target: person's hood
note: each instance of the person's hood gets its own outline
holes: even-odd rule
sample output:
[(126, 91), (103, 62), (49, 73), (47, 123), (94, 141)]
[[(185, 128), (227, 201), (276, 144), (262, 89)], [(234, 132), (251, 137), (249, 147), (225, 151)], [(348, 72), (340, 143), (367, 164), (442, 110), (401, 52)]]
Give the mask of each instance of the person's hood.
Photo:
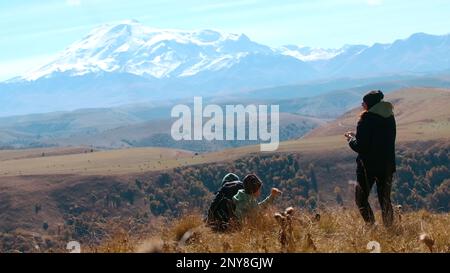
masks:
[(372, 113), (376, 114), (385, 118), (387, 118), (394, 115), (393, 110), (393, 106), (391, 103), (383, 101), (381, 101), (369, 109), (369, 112)]
[(238, 176), (236, 174), (232, 173), (227, 173), (229, 174), (225, 175), (222, 181), (222, 185), (223, 185), (228, 182), (229, 182), (239, 181), (240, 180)]
[(233, 197), (238, 201), (242, 201), (241, 202), (250, 200), (252, 197), (252, 196), (244, 192), (246, 191), (242, 189), (240, 190), (239, 190), (237, 194)]

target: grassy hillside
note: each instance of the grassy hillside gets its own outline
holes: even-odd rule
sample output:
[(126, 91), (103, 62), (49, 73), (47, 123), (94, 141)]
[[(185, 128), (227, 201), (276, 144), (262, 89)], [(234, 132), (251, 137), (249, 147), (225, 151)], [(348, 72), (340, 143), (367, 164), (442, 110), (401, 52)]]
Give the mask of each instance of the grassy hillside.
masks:
[[(349, 227), (359, 219), (353, 209), (354, 160), (355, 155), (348, 147), (341, 134), (348, 129), (338, 124), (353, 126), (358, 109), (342, 119), (331, 122), (305, 138), (281, 143), (277, 153), (261, 153), (258, 146), (249, 146), (209, 153), (196, 154), (185, 150), (154, 148), (141, 148), (106, 151), (97, 151), (84, 148), (50, 148), (23, 150), (0, 150), (0, 251), (36, 251), (35, 244), (41, 252), (64, 249), (64, 243), (73, 239), (89, 245), (94, 252), (99, 245), (118, 243), (114, 235), (120, 227), (129, 242), (137, 240), (136, 244), (124, 246), (124, 250), (131, 251), (151, 234), (161, 237), (168, 242), (173, 239), (167, 230), (157, 234), (159, 227), (190, 221), (176, 218), (191, 210), (205, 211), (224, 174), (232, 170), (241, 176), (254, 171), (265, 181), (264, 194), (274, 185), (285, 191), (278, 203), (280, 209), (293, 206), (311, 219), (310, 211), (318, 211), (332, 219), (331, 236), (321, 230), (330, 224), (328, 220), (314, 227), (299, 225), (298, 244), (293, 251), (306, 251), (301, 245), (306, 235), (302, 232), (309, 229), (318, 251), (366, 251), (363, 242), (373, 238), (390, 238), (388, 242), (380, 242), (393, 251), (426, 251), (417, 242), (422, 215), (414, 211), (427, 208), (432, 220), (428, 229), (422, 230), (435, 236), (439, 251), (446, 251), (442, 244), (448, 244), (448, 234), (439, 231), (444, 224), (448, 226), (450, 189), (448, 116), (448, 91), (415, 89), (393, 93), (391, 98), (396, 106), (399, 130), (397, 159), (399, 166), (393, 189), (393, 201), (404, 206), (406, 221), (403, 233), (388, 233), (382, 229), (370, 234), (361, 226)], [(219, 251), (220, 245), (199, 245), (194, 243), (188, 251)], [(257, 245), (247, 244), (231, 246), (236, 251), (248, 251)], [(272, 233), (260, 236), (274, 237), (276, 229), (270, 214), (267, 219)], [(345, 230), (363, 235), (347, 242)], [(337, 248), (325, 248), (325, 238), (336, 241)], [(280, 251), (275, 239), (271, 239), (268, 251)], [(202, 236), (210, 240), (217, 235), (205, 230)], [(431, 133), (420, 134), (421, 126), (429, 126)], [(405, 245), (398, 248), (392, 243), (397, 239)], [(247, 236), (249, 233), (235, 233), (226, 236)], [(331, 213), (325, 208), (340, 207)], [(131, 238), (131, 234), (137, 234), (140, 238)], [(175, 251), (169, 247), (166, 251)]]
[[(146, 234), (152, 234), (167, 223), (155, 223), (156, 219), (162, 218), (170, 220), (193, 210), (204, 212), (213, 198), (213, 192), (218, 188), (223, 175), (230, 171), (242, 176), (250, 172), (256, 172), (264, 181), (263, 196), (274, 186), (279, 187), (284, 193), (276, 204), (281, 208), (292, 206), (307, 211), (325, 211), (329, 208), (339, 207), (343, 209), (354, 208), (353, 194), (354, 164), (354, 155), (350, 153), (318, 153), (314, 154), (294, 153), (252, 155), (231, 161), (180, 167), (171, 170), (153, 171), (120, 175), (60, 175), (6, 176), (0, 178), (0, 251), (18, 250), (26, 252), (33, 251), (32, 242), (36, 242), (42, 251), (50, 251), (62, 245), (69, 240), (76, 240), (88, 245), (97, 246), (115, 234), (118, 226), (123, 228), (129, 236), (136, 234), (138, 229), (144, 229)], [(392, 198), (395, 204), (402, 204), (405, 212), (411, 212), (421, 208), (426, 209), (437, 216), (448, 215), (450, 194), (449, 151), (448, 143), (417, 143), (412, 146), (399, 147), (398, 172), (394, 185)], [(375, 194), (370, 198), (375, 210), (379, 211)]]
[[(142, 148), (100, 152), (86, 155), (71, 155), (64, 157), (50, 157), (16, 160), (5, 160), (0, 163), (0, 176), (5, 175), (60, 174), (64, 173), (81, 174), (120, 174), (138, 172), (163, 170), (176, 167), (232, 160), (251, 154), (259, 153), (259, 145), (228, 149), (211, 153), (202, 153), (196, 156), (192, 154), (184, 154), (175, 158), (167, 157), (158, 158), (161, 154), (158, 150)], [(403, 143), (435, 140), (448, 141), (450, 134), (450, 107), (450, 89), (408, 89), (389, 94), (386, 99), (394, 104), (398, 130), (397, 143)], [(360, 109), (354, 109), (338, 119), (316, 129), (301, 139), (286, 141), (281, 143), (278, 152), (299, 152), (311, 155), (324, 152), (335, 153), (348, 152), (348, 147), (342, 136), (344, 132), (355, 129)], [(299, 118), (287, 114), (286, 120)], [(1, 154), (8, 153), (0, 150), (0, 158), (7, 158)], [(109, 135), (114, 136), (116, 131), (112, 131)], [(124, 133), (128, 129), (123, 127)]]
[[(96, 109), (83, 109), (67, 112), (59, 112), (9, 117), (0, 117), (0, 148), (24, 148), (56, 146), (82, 146), (86, 145), (101, 149), (156, 146), (201, 151), (213, 151), (257, 143), (225, 142), (203, 142), (189, 143), (172, 141), (169, 133), (172, 122), (170, 118), (170, 112), (173, 105), (180, 103), (191, 105), (193, 100), (181, 100), (138, 104), (112, 108)], [(280, 136), (283, 141), (301, 137), (306, 133), (320, 125), (324, 119), (336, 118), (352, 108), (358, 105), (362, 95), (369, 89), (380, 88), (389, 93), (399, 88), (412, 88), (409, 86), (423, 86), (449, 88), (448, 74), (429, 77), (412, 76), (396, 77), (386, 77), (367, 79), (342, 79), (318, 82), (304, 85), (285, 86), (253, 91), (246, 93), (224, 95), (219, 97), (205, 98), (205, 103), (212, 103), (224, 106), (226, 104), (279, 104), (282, 114), (280, 118), (281, 132)]]
[(450, 223), (450, 214), (432, 214), (426, 211), (412, 212), (407, 213), (397, 210), (396, 215), (396, 224), (388, 230), (381, 225), (369, 227), (364, 224), (356, 210), (329, 209), (312, 214), (301, 210), (295, 209), (290, 221), (291, 229), (288, 224), (285, 230), (285, 240), (280, 236), (283, 232), (280, 223), (274, 216), (278, 209), (272, 208), (254, 218), (247, 221), (242, 229), (227, 233), (215, 233), (202, 223), (201, 215), (195, 214), (190, 215), (166, 222), (162, 228), (152, 235), (140, 234), (134, 235), (118, 230), (112, 238), (103, 242), (100, 246), (86, 249), (87, 252), (171, 252), (194, 253), (245, 253), (249, 252), (272, 253), (286, 252), (303, 253), (366, 253), (370, 252), (393, 253), (450, 253), (450, 233), (448, 227)]
[[(424, 140), (450, 137), (450, 104), (450, 89), (444, 89), (417, 88), (413, 89), (407, 89), (398, 91), (387, 95), (385, 100), (393, 103), (397, 123), (398, 141), (419, 140)], [(308, 134), (305, 138), (312, 139), (322, 137), (341, 136), (346, 130), (354, 130), (359, 117), (360, 108), (346, 113), (341, 117), (327, 125), (317, 129)]]
[[(163, 148), (139, 148), (105, 151), (96, 151), (89, 149), (82, 149), (83, 153), (79, 153), (69, 154), (70, 149), (58, 149), (50, 149), (51, 152), (45, 153), (48, 149), (40, 149), (20, 150), (14, 151), (8, 150), (0, 151), (0, 169), (1, 171), (0, 176), (44, 175), (65, 174), (90, 175), (106, 175), (130, 173), (168, 169), (185, 165), (188, 159), (192, 163), (201, 162), (201, 157), (196, 157), (193, 152), (182, 150)], [(64, 154), (66, 150), (68, 154)]]
[(57, 156), (77, 154), (84, 154), (96, 151), (92, 148), (86, 147), (65, 147), (63, 148), (46, 148), (26, 149), (4, 150), (0, 150), (0, 161), (14, 160), (36, 158), (40, 158), (48, 156)]

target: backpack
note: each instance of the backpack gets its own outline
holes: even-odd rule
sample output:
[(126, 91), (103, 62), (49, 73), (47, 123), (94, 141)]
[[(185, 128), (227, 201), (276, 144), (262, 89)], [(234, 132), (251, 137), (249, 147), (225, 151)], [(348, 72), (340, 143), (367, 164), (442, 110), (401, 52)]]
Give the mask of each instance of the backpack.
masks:
[(228, 229), (230, 225), (232, 220), (236, 217), (234, 213), (235, 209), (235, 205), (233, 201), (233, 196), (237, 194), (240, 189), (244, 189), (243, 183), (240, 181), (235, 181), (231, 182), (228, 182), (223, 185), (220, 190), (215, 193), (215, 197), (209, 208), (208, 213), (207, 220), (207, 224), (217, 231), (224, 231)]

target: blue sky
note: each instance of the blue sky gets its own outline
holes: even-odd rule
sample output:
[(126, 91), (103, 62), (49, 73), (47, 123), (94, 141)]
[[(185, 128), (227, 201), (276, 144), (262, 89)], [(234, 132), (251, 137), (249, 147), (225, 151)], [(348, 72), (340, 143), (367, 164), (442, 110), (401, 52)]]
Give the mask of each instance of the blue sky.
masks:
[(236, 33), (244, 33), (255, 41), (273, 46), (292, 44), (331, 48), (340, 47), (345, 44), (372, 44), (376, 42), (391, 42), (399, 38), (405, 38), (416, 32), (424, 32), (432, 34), (450, 34), (450, 1), (446, 0), (325, 0), (221, 0), (133, 0), (127, 1), (109, 0), (15, 0), (15, 1), (0, 1), (0, 80), (5, 80), (43, 63), (72, 43), (85, 35), (94, 27), (100, 24), (128, 19), (135, 19), (149, 26), (164, 28), (191, 29), (213, 28)]

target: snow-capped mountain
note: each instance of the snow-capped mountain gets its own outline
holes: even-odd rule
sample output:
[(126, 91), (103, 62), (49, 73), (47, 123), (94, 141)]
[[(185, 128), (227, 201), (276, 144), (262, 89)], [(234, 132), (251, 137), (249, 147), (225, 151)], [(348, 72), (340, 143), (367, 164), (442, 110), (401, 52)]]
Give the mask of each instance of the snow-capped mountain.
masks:
[(292, 45), (286, 45), (279, 48), (278, 50), (281, 54), (299, 59), (299, 60), (307, 62), (323, 60), (328, 60), (333, 58), (345, 52), (346, 48), (336, 49), (329, 49), (317, 48), (307, 47)]
[(68, 73), (72, 76), (80, 76), (91, 73), (104, 72), (117, 72), (158, 78), (181, 77), (193, 76), (202, 71), (216, 71), (229, 68), (236, 64), (243, 58), (251, 54), (274, 54), (273, 50), (266, 46), (250, 41), (248, 37), (243, 34), (233, 34), (210, 30), (188, 31), (149, 28), (135, 21), (126, 21), (121, 23), (104, 25), (95, 29), (81, 40), (73, 44), (65, 50), (52, 62), (23, 76), (22, 79), (29, 80), (36, 80), (43, 77), (48, 77), (55, 73)]
[[(328, 69), (323, 71), (331, 76), (337, 77), (341, 76), (364, 77), (368, 75), (385, 75), (415, 73), (422, 73), (446, 70), (450, 69), (450, 35), (443, 35), (439, 36), (422, 33), (416, 33), (405, 39), (399, 39), (390, 44), (384, 44), (376, 43), (357, 52), (346, 58), (339, 58), (343, 56), (338, 56), (330, 61), (327, 65)], [(333, 66), (338, 67), (333, 69)]]
[(312, 67), (298, 59), (286, 56), (269, 47), (252, 41), (243, 34), (234, 34), (211, 30), (189, 31), (151, 28), (134, 21), (128, 21), (115, 24), (107, 24), (94, 29), (85, 37), (66, 48), (52, 61), (45, 65), (4, 83), (0, 83), (0, 103), (5, 102), (0, 110), (0, 116), (66, 110), (95, 107), (107, 107), (152, 100), (163, 100), (192, 97), (193, 95), (210, 96), (222, 93), (233, 93), (245, 90), (295, 83), (312, 79), (316, 73)]
[(136, 21), (125, 21), (119, 23), (102, 25), (94, 29), (85, 37), (74, 43), (61, 52), (54, 60), (25, 74), (0, 84), (0, 116), (67, 110), (94, 107), (107, 107), (144, 101), (188, 98), (194, 95), (203, 96), (215, 96), (219, 94), (234, 94), (244, 91), (284, 85), (298, 84), (313, 80), (326, 80), (346, 77), (355, 78), (432, 72), (450, 70), (450, 35), (437, 36), (420, 33), (403, 40), (398, 40), (391, 44), (357, 45), (348, 45), (338, 49), (325, 49), (291, 45), (274, 48), (253, 41), (244, 34), (234, 34), (216, 30), (199, 30), (193, 31), (151, 28)]
[[(347, 45), (338, 49), (315, 48), (304, 46), (289, 45), (273, 48), (252, 41), (245, 34), (235, 34), (214, 30), (203, 30), (191, 31), (168, 29), (160, 29), (148, 27), (136, 21), (125, 21), (120, 23), (103, 25), (91, 31), (87, 36), (71, 45), (63, 51), (51, 62), (39, 68), (30, 71), (15, 80), (34, 81), (63, 74), (72, 77), (102, 73), (116, 73), (137, 75), (148, 79), (175, 80), (179, 84), (183, 80), (201, 77), (200, 81), (227, 78), (246, 81), (242, 76), (250, 76), (247, 72), (269, 74), (273, 80), (260, 79), (269, 85), (285, 84), (318, 78), (353, 76), (367, 76), (379, 74), (430, 71), (450, 68), (449, 62), (450, 50), (450, 35), (436, 36), (419, 33), (403, 40), (398, 40), (391, 44), (376, 44), (372, 46), (358, 45)], [(292, 75), (292, 68), (299, 70)], [(286, 69), (283, 75), (279, 69)], [(275, 80), (279, 76), (284, 80)], [(247, 87), (258, 87), (243, 84)], [(290, 74), (294, 79), (288, 79)]]

